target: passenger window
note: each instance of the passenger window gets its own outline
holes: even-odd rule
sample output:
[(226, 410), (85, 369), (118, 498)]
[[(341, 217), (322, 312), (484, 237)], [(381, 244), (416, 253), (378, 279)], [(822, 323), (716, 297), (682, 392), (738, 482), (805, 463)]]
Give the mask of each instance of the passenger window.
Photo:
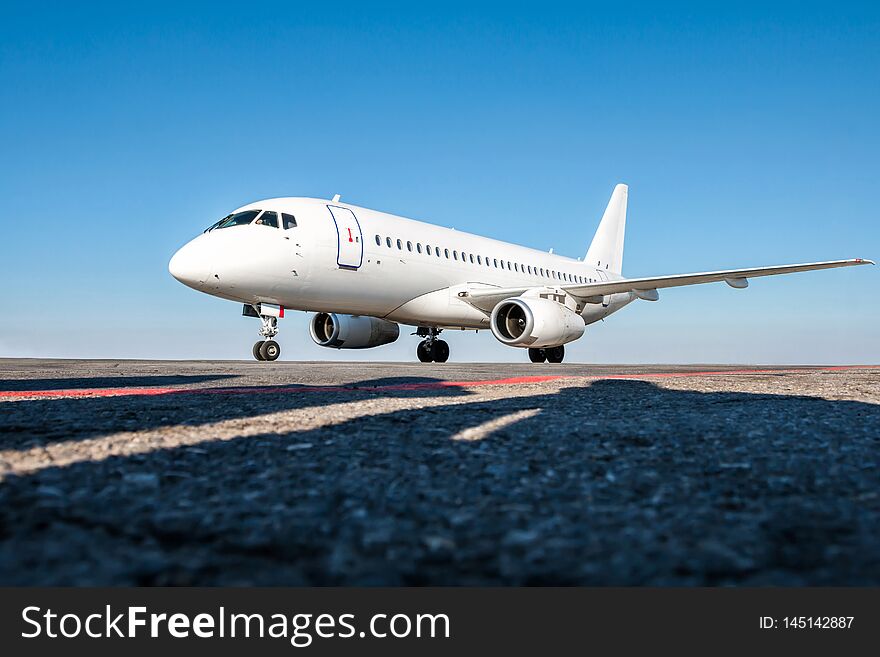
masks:
[(456, 261), (458, 260), (458, 255), (457, 251), (453, 250), (453, 256)]
[(430, 245), (426, 245), (426, 251), (427, 255), (432, 255), (432, 248)]
[(411, 241), (407, 241), (407, 250), (410, 252), (414, 251), (413, 250), (412, 242)]
[(449, 251), (448, 249), (444, 249), (445, 256), (448, 260), (449, 258)]
[(495, 268), (499, 267), (498, 266), (498, 262), (497, 259), (493, 259), (493, 263)]
[(442, 254), (441, 255), (441, 250), (439, 247), (435, 247), (435, 252), (437, 257), (440, 258)]
[(420, 243), (416, 243), (416, 248), (418, 253), (421, 254), (422, 252), (422, 246)]
[(482, 264), (482, 260), (480, 255), (478, 255), (476, 256), (477, 264)]
[(379, 235), (377, 234), (375, 237), (375, 239), (377, 246), (381, 246), (381, 239)]
[(390, 237), (386, 237), (386, 243), (388, 248), (391, 248), (392, 246), (392, 240)]
[(286, 213), (281, 213), (282, 221), (282, 225), (284, 229), (289, 229), (297, 227), (297, 223), (294, 216)]
[(402, 250), (402, 242), (400, 238), (399, 237), (396, 241), (397, 247), (399, 250)]
[(469, 254), (469, 259), (471, 264), (475, 264), (474, 254)]

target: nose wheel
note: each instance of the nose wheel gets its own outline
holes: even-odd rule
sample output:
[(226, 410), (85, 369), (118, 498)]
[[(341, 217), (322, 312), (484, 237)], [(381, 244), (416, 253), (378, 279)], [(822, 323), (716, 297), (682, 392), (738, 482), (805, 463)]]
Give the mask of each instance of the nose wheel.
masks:
[(276, 361), (280, 355), (280, 345), (273, 338), (278, 332), (277, 317), (264, 315), (258, 315), (262, 325), (259, 332), (264, 339), (255, 343), (252, 349), (252, 353), (255, 359), (259, 361)]
[(275, 340), (268, 340), (264, 341), (259, 341), (254, 344), (252, 352), (257, 361), (275, 361), (280, 355), (280, 346)]
[(450, 354), (450, 350), (448, 344), (444, 341), (436, 338), (442, 329), (419, 327), (416, 334), (426, 338), (417, 346), (417, 356), (420, 362), (432, 362), (443, 363), (447, 361)]

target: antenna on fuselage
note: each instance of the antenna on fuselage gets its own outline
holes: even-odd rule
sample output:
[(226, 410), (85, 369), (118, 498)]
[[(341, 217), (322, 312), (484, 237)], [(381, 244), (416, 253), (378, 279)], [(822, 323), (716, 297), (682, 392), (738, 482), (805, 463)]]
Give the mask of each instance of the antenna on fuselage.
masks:
[(339, 194), (335, 194), (332, 199), (332, 202), (335, 203), (339, 202), (340, 198), (341, 198)]

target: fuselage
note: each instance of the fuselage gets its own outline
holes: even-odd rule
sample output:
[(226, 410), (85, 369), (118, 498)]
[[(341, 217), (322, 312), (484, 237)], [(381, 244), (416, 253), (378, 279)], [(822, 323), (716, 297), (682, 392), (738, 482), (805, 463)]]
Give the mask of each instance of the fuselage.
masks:
[[(582, 261), (460, 231), (339, 202), (310, 198), (275, 198), (252, 203), (237, 209), (233, 214), (257, 210), (295, 218), (296, 226), (284, 228), (281, 221), (213, 227), (178, 250), (169, 266), (174, 276), (192, 288), (218, 297), (247, 304), (272, 304), (295, 310), (366, 315), (405, 324), (446, 328), (488, 329), (489, 316), (460, 297), (468, 287), (561, 286), (620, 279), (619, 275), (586, 264)], [(599, 303), (586, 304), (580, 314), (587, 324), (600, 320), (633, 300), (633, 295), (628, 293), (608, 295)]]

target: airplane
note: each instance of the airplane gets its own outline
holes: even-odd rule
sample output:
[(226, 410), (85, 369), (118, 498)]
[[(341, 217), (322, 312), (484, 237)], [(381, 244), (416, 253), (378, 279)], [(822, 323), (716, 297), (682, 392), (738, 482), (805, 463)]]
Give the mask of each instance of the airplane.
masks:
[(253, 347), (253, 357), (264, 362), (279, 358), (278, 321), (290, 310), (313, 312), (308, 329), (316, 345), (339, 349), (364, 349), (392, 343), (400, 337), (400, 324), (413, 326), (421, 339), (415, 352), (419, 361), (445, 363), (450, 355), (449, 345), (438, 337), (443, 330), (489, 330), (503, 345), (526, 349), (531, 362), (562, 363), (565, 345), (581, 337), (588, 325), (608, 317), (635, 300), (658, 301), (660, 289), (721, 281), (736, 289), (747, 288), (749, 278), (875, 263), (862, 258), (625, 279), (622, 270), (628, 187), (617, 184), (583, 260), (571, 258), (360, 207), (341, 201), (338, 194), (331, 200), (301, 197), (272, 198), (242, 206), (218, 221), (177, 251), (168, 263), (172, 277), (198, 291), (243, 304), (242, 314), (261, 320), (260, 339)]

